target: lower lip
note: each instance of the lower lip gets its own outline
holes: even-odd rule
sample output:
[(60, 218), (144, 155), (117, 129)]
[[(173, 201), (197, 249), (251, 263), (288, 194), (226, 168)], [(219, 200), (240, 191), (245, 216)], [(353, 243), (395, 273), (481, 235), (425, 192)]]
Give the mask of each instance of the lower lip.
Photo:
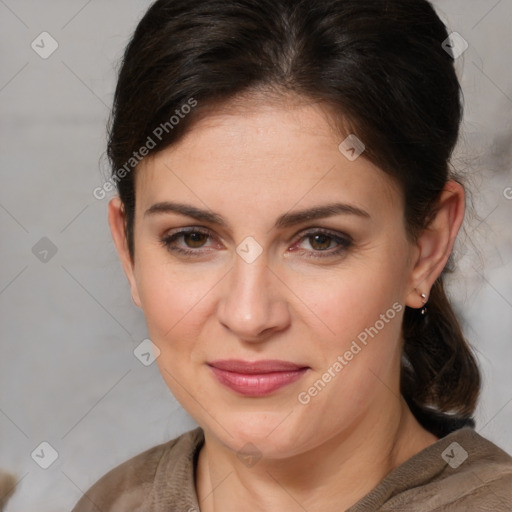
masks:
[(292, 370), (257, 374), (245, 374), (227, 371), (214, 367), (210, 367), (218, 381), (234, 391), (246, 396), (251, 396), (256, 397), (268, 395), (275, 391), (300, 379), (307, 370), (307, 368), (301, 368), (296, 370)]

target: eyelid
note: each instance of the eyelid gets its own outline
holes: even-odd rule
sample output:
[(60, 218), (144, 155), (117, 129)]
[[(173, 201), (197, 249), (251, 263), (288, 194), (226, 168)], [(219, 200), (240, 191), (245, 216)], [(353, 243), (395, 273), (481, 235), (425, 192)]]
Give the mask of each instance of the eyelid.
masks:
[(167, 238), (176, 235), (184, 234), (189, 233), (198, 233), (205, 234), (210, 236), (214, 236), (211, 230), (205, 227), (199, 226), (188, 226), (184, 227), (181, 227), (168, 230), (163, 234), (162, 238)]
[(297, 234), (294, 238), (300, 239), (317, 234), (324, 234), (332, 237), (333, 238), (337, 238), (346, 240), (348, 242), (353, 242), (353, 238), (349, 234), (342, 232), (337, 231), (329, 228), (316, 227), (314, 228), (308, 228), (304, 230)]
[[(292, 239), (292, 246), (286, 250), (290, 252), (298, 252), (306, 255), (306, 258), (326, 258), (338, 256), (347, 251), (353, 244), (353, 239), (349, 234), (340, 232), (328, 228), (312, 227), (303, 230), (295, 235)], [(212, 240), (220, 240), (209, 228), (198, 226), (187, 226), (173, 229), (163, 235), (160, 239), (161, 244), (169, 251), (188, 256), (200, 256), (209, 251), (210, 247), (189, 248), (176, 246), (172, 246), (170, 243), (189, 233), (196, 233), (204, 235), (208, 237)], [(310, 237), (321, 234), (331, 238), (337, 245), (334, 249), (318, 250), (307, 250), (294, 247), (297, 243)]]
[[(340, 238), (345, 240), (348, 242), (353, 242), (353, 238), (349, 234), (336, 231), (329, 228), (314, 227), (305, 229), (294, 235), (291, 240), (297, 241), (308, 236), (311, 236), (315, 234), (324, 234), (336, 238)], [(210, 229), (202, 226), (188, 226), (186, 227), (176, 228), (165, 233), (162, 238), (166, 239), (172, 236), (189, 233), (199, 233), (207, 235), (213, 238), (218, 238)]]
[(168, 231), (162, 236), (160, 238), (160, 243), (170, 252), (175, 252), (189, 255), (194, 254), (198, 255), (204, 252), (205, 248), (202, 247), (196, 249), (190, 248), (177, 247), (175, 246), (171, 248), (171, 242), (180, 238), (189, 233), (196, 233), (208, 236), (211, 240), (219, 238), (213, 235), (210, 229), (198, 226), (188, 226), (173, 229)]
[[(353, 239), (350, 235), (330, 229), (317, 227), (304, 230), (295, 236), (292, 246), (287, 250), (290, 252), (297, 252), (306, 254), (306, 258), (313, 259), (327, 259), (330, 257), (341, 257), (354, 243)], [(293, 248), (301, 241), (318, 234), (325, 235), (333, 240), (337, 244), (336, 248), (324, 250), (307, 250), (299, 248)]]

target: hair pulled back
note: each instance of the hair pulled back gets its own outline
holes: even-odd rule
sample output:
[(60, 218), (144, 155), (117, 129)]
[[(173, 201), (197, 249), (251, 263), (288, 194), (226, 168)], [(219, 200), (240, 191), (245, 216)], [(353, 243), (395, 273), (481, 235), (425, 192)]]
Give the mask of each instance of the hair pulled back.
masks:
[[(366, 146), (364, 156), (397, 181), (403, 191), (407, 234), (413, 241), (430, 222), (441, 191), (450, 178), (449, 161), (457, 139), (462, 113), (460, 89), (452, 58), (441, 46), (449, 34), (429, 2), (422, 0), (194, 0), (158, 0), (146, 12), (126, 49), (119, 74), (110, 126), (108, 154), (125, 212), (128, 245), (134, 258), (133, 231), (135, 203), (134, 181), (138, 160), (133, 154), (142, 147), (150, 155), (175, 143), (209, 107), (233, 100), (252, 91), (291, 93), (327, 104)], [(430, 292), (427, 317), (422, 317), (417, 310), (406, 307), (402, 330), (404, 341), (401, 376), (401, 390), (412, 411), (423, 425), (442, 434), (439, 420), (445, 412), (463, 421), (474, 413), (480, 385), (480, 375), (476, 362), (445, 293), (441, 274)]]

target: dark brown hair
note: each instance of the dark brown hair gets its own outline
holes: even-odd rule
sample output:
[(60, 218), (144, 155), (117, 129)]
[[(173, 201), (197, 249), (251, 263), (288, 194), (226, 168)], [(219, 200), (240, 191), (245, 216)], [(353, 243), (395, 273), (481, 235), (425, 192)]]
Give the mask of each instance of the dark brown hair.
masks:
[[(135, 204), (134, 181), (138, 160), (133, 153), (143, 147), (154, 153), (176, 143), (209, 108), (254, 92), (271, 95), (290, 92), (309, 100), (325, 103), (366, 145), (364, 156), (397, 181), (404, 193), (407, 234), (414, 241), (433, 216), (441, 190), (450, 178), (449, 162), (457, 138), (462, 115), (460, 89), (452, 57), (441, 46), (449, 34), (429, 2), (420, 0), (214, 0), (158, 0), (149, 9), (139, 24), (125, 52), (115, 93), (108, 148), (113, 173), (125, 211), (128, 246), (134, 259), (133, 229)], [(404, 342), (401, 381), (402, 393), (416, 417), (429, 429), (443, 435), (437, 420), (447, 412), (464, 421), (474, 413), (480, 385), (479, 370), (445, 293), (441, 275), (431, 290), (426, 318), (417, 310), (406, 307), (403, 326)]]

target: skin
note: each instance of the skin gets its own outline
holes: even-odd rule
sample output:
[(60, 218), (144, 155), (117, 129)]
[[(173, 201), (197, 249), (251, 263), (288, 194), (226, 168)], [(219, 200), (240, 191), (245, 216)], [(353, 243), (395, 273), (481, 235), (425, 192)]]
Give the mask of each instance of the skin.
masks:
[[(215, 112), (200, 121), (179, 143), (141, 162), (136, 176), (135, 257), (131, 260), (125, 239), (123, 206), (117, 197), (109, 203), (109, 224), (136, 304), (143, 309), (151, 338), (161, 352), (156, 362), (170, 390), (205, 432), (205, 444), (200, 452), (195, 483), (202, 512), (228, 511), (251, 510), (317, 511), (346, 510), (378, 484), (388, 472), (438, 439), (418, 425), (399, 393), (402, 310), (305, 406), (296, 399), (326, 372), (364, 329), (372, 326), (395, 303), (419, 309), (423, 304), (421, 293), (427, 294), (447, 262), (464, 216), (464, 190), (455, 181), (448, 182), (440, 197), (438, 215), (415, 243), (405, 233), (403, 196), (391, 178), (362, 156), (351, 163), (338, 149), (341, 139), (322, 107), (304, 102), (287, 103), (255, 104)], [(244, 397), (217, 382), (206, 362), (232, 358), (248, 360), (281, 359), (310, 367), (301, 379), (265, 397)], [(336, 202), (347, 203), (368, 212), (369, 218), (344, 213), (283, 228), (273, 227), (277, 218), (283, 214)], [(225, 227), (171, 212), (145, 213), (152, 205), (166, 201), (183, 203), (216, 213), (227, 223)], [(173, 242), (175, 246), (195, 251), (196, 256), (182, 255), (163, 246), (165, 235), (186, 227), (198, 227), (212, 235), (192, 240), (183, 236)], [(313, 228), (351, 236), (353, 243), (338, 255), (332, 254), (339, 246), (336, 240), (303, 236)], [(247, 263), (235, 250), (250, 235), (264, 251), (253, 263)], [(261, 458), (250, 467), (236, 455), (248, 442), (255, 446)]]

